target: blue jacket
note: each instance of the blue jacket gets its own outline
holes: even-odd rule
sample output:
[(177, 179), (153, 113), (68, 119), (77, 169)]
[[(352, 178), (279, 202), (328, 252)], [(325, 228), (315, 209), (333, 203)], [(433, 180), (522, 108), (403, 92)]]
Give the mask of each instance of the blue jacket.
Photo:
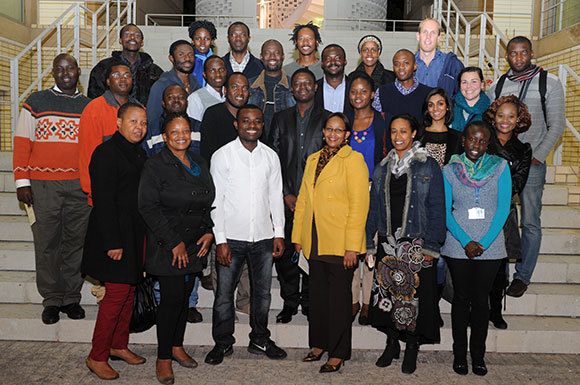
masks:
[(459, 73), (464, 67), (462, 63), (455, 54), (450, 52), (446, 54), (446, 58), (443, 67), (443, 69), (439, 78), (437, 86), (442, 88), (446, 90), (452, 100), (454, 99), (456, 95), (459, 91), (459, 85), (457, 77)]
[[(446, 230), (446, 220), (444, 186), (442, 173), (436, 161), (424, 153), (417, 153), (412, 160), (407, 176), (407, 185), (402, 222), (402, 237), (423, 238), (423, 253), (438, 258), (441, 245), (445, 242)], [(390, 215), (390, 204), (389, 185), (391, 176), (390, 163), (394, 161), (393, 149), (380, 164), (375, 167), (370, 195), (370, 207), (366, 227), (367, 253), (376, 254), (377, 249), (373, 239), (376, 232), (380, 236), (386, 236), (392, 234)]]

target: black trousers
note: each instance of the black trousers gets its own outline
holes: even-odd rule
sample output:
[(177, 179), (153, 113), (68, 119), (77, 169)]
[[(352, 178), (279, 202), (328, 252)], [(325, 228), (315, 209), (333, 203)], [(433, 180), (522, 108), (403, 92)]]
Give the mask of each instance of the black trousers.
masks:
[(504, 291), (507, 286), (508, 282), (508, 278), (506, 270), (506, 267), (508, 260), (507, 258), (501, 260), (501, 264), (495, 277), (489, 297), (490, 309), (490, 315), (501, 316), (502, 310), (502, 302), (504, 295)]
[(456, 357), (465, 358), (467, 353), (467, 327), (470, 326), (471, 330), (469, 345), (470, 353), (473, 360), (482, 360), (485, 354), (489, 317), (489, 307), (488, 300), (493, 282), (502, 260), (475, 260), (446, 258), (453, 282), (454, 290), (451, 313), (452, 319), (453, 351)]
[(309, 344), (311, 348), (320, 348), (328, 352), (330, 358), (340, 358), (346, 360), (350, 359), (352, 347), (352, 292), (351, 288), (354, 269), (345, 269), (342, 263), (330, 263), (311, 260), (309, 264), (310, 282)]
[(184, 276), (158, 276), (160, 288), (160, 302), (158, 307), (157, 320), (158, 359), (172, 359), (172, 347), (179, 347), (183, 346), (183, 342), (187, 318), (189, 298), (195, 282), (195, 278), (192, 274), (187, 283), (185, 274)]

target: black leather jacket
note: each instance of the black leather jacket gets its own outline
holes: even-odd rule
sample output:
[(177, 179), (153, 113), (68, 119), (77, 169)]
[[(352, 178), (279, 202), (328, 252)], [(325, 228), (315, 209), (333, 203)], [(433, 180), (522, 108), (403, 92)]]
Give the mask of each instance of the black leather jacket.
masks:
[(532, 156), (532, 149), (530, 143), (523, 143), (514, 135), (513, 135), (503, 147), (498, 139), (494, 137), (492, 139), (487, 152), (491, 154), (497, 155), (503, 158), (508, 162), (511, 174), (512, 184), (512, 197), (521, 192), (526, 184), (530, 168)]

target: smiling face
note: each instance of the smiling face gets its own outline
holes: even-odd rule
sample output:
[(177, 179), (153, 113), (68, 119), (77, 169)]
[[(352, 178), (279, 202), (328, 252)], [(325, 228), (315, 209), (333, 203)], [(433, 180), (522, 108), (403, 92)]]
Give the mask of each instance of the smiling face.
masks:
[(235, 25), (230, 28), (228, 35), (228, 42), (232, 51), (236, 53), (242, 53), (246, 52), (250, 39), (250, 34), (246, 27), (242, 25)]
[(180, 86), (176, 85), (171, 86), (167, 87), (163, 94), (162, 107), (168, 112), (185, 112), (187, 108), (187, 94), (185, 90)]
[(124, 26), (119, 42), (122, 47), (123, 47), (123, 51), (136, 52), (140, 50), (143, 45), (143, 39), (142, 32), (137, 27), (133, 26)]
[(204, 28), (198, 28), (195, 32), (193, 38), (192, 43), (197, 51), (202, 54), (206, 54), (209, 50), (213, 42), (210, 32)]
[(292, 92), (295, 99), (297, 103), (307, 103), (313, 100), (317, 89), (317, 85), (313, 77), (306, 73), (299, 73), (294, 76), (292, 83)]
[(417, 31), (417, 39), (419, 43), (420, 50), (425, 53), (431, 53), (436, 49), (437, 45), (441, 38), (439, 27), (438, 23), (432, 20), (428, 20), (424, 22), (419, 33)]
[(226, 98), (226, 102), (237, 109), (247, 103), (249, 96), (249, 86), (248, 81), (246, 77), (242, 75), (234, 75), (230, 77), (228, 85), (224, 90)]
[(282, 64), (284, 60), (284, 54), (283, 49), (281, 45), (278, 41), (268, 41), (263, 45), (260, 57), (261, 60), (267, 73), (278, 73), (282, 68)]
[(234, 123), (241, 141), (247, 143), (255, 144), (262, 134), (263, 128), (263, 114), (261, 110), (254, 108), (251, 109), (245, 108), (238, 112), (237, 120)]
[(480, 78), (478, 72), (465, 72), (462, 76), (460, 82), (460, 91), (464, 97), (467, 102), (471, 105), (476, 103), (480, 96), (480, 94), (484, 88), (484, 84)]
[(500, 106), (497, 110), (495, 117), (495, 123), (497, 132), (506, 136), (511, 136), (512, 131), (516, 128), (517, 123), (518, 119), (518, 109), (516, 105), (512, 103), (506, 102)]
[(121, 65), (117, 65), (112, 67), (111, 73), (107, 79), (106, 82), (109, 89), (113, 95), (121, 95), (125, 96), (129, 94), (132, 88), (132, 75), (129, 67), (123, 64)]
[(371, 85), (363, 79), (359, 78), (352, 82), (349, 96), (351, 104), (355, 110), (359, 110), (367, 108), (371, 103), (374, 97), (374, 93), (371, 89)]
[(139, 143), (144, 137), (147, 131), (147, 116), (145, 111), (143, 108), (135, 107), (129, 107), (125, 112), (122, 117), (117, 119), (117, 126), (120, 133), (126, 140), (132, 143)]
[(414, 56), (410, 52), (404, 51), (399, 51), (393, 58), (393, 69), (397, 78), (399, 82), (403, 82), (413, 78), (414, 72), (417, 68)]
[(304, 28), (300, 29), (297, 35), (296, 47), (301, 55), (306, 56), (313, 54), (317, 48), (317, 44), (314, 33), (310, 28)]
[(60, 55), (53, 61), (52, 75), (58, 88), (64, 93), (73, 94), (76, 90), (78, 79), (81, 73), (81, 71), (73, 57), (66, 55)]
[(342, 76), (344, 73), (344, 69), (347, 63), (344, 55), (342, 50), (338, 47), (331, 47), (324, 50), (322, 56), (322, 68), (325, 75), (334, 77), (337, 76)]
[(208, 59), (209, 61), (205, 63), (205, 69), (203, 73), (204, 77), (211, 87), (217, 90), (221, 89), (223, 86), (227, 77), (227, 71), (224, 62), (219, 58), (211, 58), (213, 59)]
[(181, 44), (174, 49), (173, 55), (169, 55), (169, 59), (173, 65), (174, 69), (179, 72), (189, 74), (193, 72), (195, 64), (195, 55), (193, 47), (187, 44)]
[(350, 135), (350, 130), (348, 132), (344, 122), (340, 117), (335, 116), (327, 120), (325, 127), (323, 131), (324, 137), (326, 144), (329, 148), (334, 149), (338, 148), (347, 140)]
[(486, 152), (490, 139), (490, 133), (486, 129), (476, 126), (470, 126), (468, 132), (464, 135), (463, 139), (463, 143), (465, 151), (466, 157), (473, 162), (476, 162)]
[(391, 140), (394, 147), (400, 159), (407, 151), (409, 151), (412, 147), (414, 138), (417, 132), (412, 130), (409, 121), (405, 119), (396, 119), (391, 122), (390, 133), (391, 131)]
[(448, 108), (447, 104), (444, 97), (439, 94), (435, 94), (429, 98), (427, 105), (428, 112), (433, 122), (437, 122), (445, 119)]
[(368, 67), (374, 67), (378, 61), (380, 53), (379, 52), (379, 48), (378, 44), (374, 41), (368, 41), (362, 45), (360, 54), (362, 59), (363, 64)]
[(506, 58), (514, 74), (518, 74), (528, 69), (531, 65), (531, 61), (534, 56), (533, 52), (530, 45), (526, 42), (513, 42), (508, 46), (506, 54)]
[(162, 135), (165, 142), (168, 148), (173, 152), (177, 152), (186, 151), (189, 147), (191, 143), (191, 130), (189, 125), (187, 121), (183, 118), (176, 118), (167, 124), (165, 131)]

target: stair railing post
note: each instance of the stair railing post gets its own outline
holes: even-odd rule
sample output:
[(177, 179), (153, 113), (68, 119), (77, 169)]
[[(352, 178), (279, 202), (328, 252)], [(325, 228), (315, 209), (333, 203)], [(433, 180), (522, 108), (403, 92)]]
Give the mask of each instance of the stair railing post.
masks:
[(38, 78), (37, 90), (40, 91), (42, 90), (42, 45), (41, 40), (38, 40), (36, 45), (37, 53), (37, 80)]
[(501, 40), (499, 35), (497, 33), (496, 35), (495, 51), (494, 60), (494, 81), (498, 78), (499, 62), (499, 48)]
[(91, 34), (92, 34), (92, 51), (91, 64), (93, 68), (96, 65), (97, 61), (97, 21), (98, 15), (95, 13), (93, 13), (92, 16)]
[(544, 15), (545, 9), (545, 0), (541, 0), (541, 9), (540, 16), (541, 14), (540, 21), (540, 40), (543, 36), (544, 26), (544, 19), (545, 13)]
[(470, 50), (469, 52), (470, 46), (470, 42), (471, 24), (467, 22), (466, 26), (465, 35), (465, 40), (464, 61), (464, 66), (469, 66), (469, 60)]
[(486, 13), (482, 13), (479, 17), (480, 17), (480, 38), (479, 47), (478, 64), (479, 68), (483, 68), (485, 45), (486, 23), (487, 25)]
[(80, 62), (79, 56), (80, 52), (80, 48), (79, 44), (80, 40), (80, 3), (76, 3), (75, 5), (74, 12), (74, 57), (78, 59)]
[(106, 20), (105, 24), (106, 40), (106, 57), (110, 56), (110, 29), (109, 31), (110, 25), (110, 19), (109, 21), (110, 15), (110, 1), (107, 1), (106, 6)]
[(458, 46), (459, 30), (459, 16), (456, 12), (455, 17), (455, 28), (454, 47), (454, 54), (457, 55)]
[(11, 124), (12, 138), (14, 137), (15, 129), (16, 129), (19, 111), (19, 79), (18, 75), (19, 65), (19, 57), (14, 58), (10, 59), (10, 79), (11, 87), (10, 91), (11, 99)]

